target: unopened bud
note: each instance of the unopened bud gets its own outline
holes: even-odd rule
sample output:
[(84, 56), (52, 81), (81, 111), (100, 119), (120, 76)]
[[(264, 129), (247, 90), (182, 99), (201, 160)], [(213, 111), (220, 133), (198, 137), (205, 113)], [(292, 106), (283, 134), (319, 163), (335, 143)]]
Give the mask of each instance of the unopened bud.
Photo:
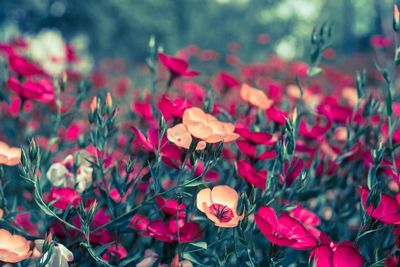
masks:
[(90, 104), (90, 109), (93, 114), (96, 110), (97, 108), (97, 96), (94, 96)]
[(112, 107), (112, 97), (110, 93), (108, 92), (107, 91), (106, 98), (106, 103), (107, 107), (111, 109)]
[(395, 32), (398, 32), (400, 29), (400, 16), (397, 4), (396, 3), (393, 7), (393, 28)]

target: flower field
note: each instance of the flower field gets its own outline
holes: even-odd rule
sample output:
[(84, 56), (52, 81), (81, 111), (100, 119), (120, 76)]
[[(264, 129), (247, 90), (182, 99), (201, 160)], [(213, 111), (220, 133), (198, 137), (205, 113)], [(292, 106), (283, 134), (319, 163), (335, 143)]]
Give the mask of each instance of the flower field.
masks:
[[(307, 60), (285, 60), (274, 54), (250, 63), (239, 56), (240, 44), (230, 43), (225, 54), (225, 66), (218, 64), (221, 53), (189, 44), (178, 51), (167, 51), (156, 38), (150, 38), (146, 61), (134, 66), (125, 59), (93, 61), (87, 47), (80, 42), (67, 41), (58, 33), (50, 30), (34, 35), (19, 35), (0, 42), (0, 266), (261, 266), (307, 266), (324, 267), (399, 266), (400, 262), (400, 98), (398, 80), (400, 19), (398, 9), (393, 5), (393, 28), (388, 36), (375, 36), (369, 41), (375, 53), (333, 64), (337, 52), (331, 48), (334, 27), (328, 22), (311, 29), (310, 50)], [(268, 44), (269, 35), (258, 35), (258, 45)]]

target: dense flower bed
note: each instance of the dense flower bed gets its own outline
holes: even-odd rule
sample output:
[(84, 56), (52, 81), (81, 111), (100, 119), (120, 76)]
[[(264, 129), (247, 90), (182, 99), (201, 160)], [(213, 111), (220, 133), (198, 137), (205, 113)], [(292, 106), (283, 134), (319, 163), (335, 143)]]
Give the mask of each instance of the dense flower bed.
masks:
[(79, 54), (77, 48), (60, 39), (55, 50), (46, 47), (34, 38), (18, 38), (0, 44), (1, 73), (0, 106), (0, 262), (45, 266), (305, 266), (397, 266), (399, 262), (400, 206), (399, 181), (400, 106), (396, 74), (398, 59), (397, 32), (399, 24), (397, 8), (394, 9), (394, 41), (396, 56), (392, 58), (391, 43), (382, 47), (375, 37), (373, 41), (381, 59), (373, 68), (346, 71), (326, 64), (335, 54), (329, 47), (332, 28), (326, 24), (313, 32), (310, 61), (286, 62), (274, 55), (258, 63), (243, 64), (237, 55), (238, 45), (227, 55), (228, 70), (215, 69), (218, 53), (192, 46), (178, 51), (175, 56), (160, 52), (154, 40), (150, 41), (150, 54), (146, 66), (139, 67), (133, 79), (128, 77), (122, 60), (108, 61), (89, 72), (87, 56)]

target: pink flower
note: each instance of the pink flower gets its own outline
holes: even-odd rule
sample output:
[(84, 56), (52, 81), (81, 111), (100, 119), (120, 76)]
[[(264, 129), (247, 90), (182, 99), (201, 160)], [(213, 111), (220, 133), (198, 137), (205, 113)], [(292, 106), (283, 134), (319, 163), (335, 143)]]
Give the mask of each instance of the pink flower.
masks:
[(168, 97), (164, 95), (158, 105), (159, 110), (160, 110), (163, 115), (165, 120), (168, 121), (177, 118), (181, 119), (185, 110), (188, 108), (192, 107), (192, 106), (189, 101), (188, 101), (184, 99), (178, 98), (173, 101), (171, 101)]
[(173, 199), (166, 199), (161, 196), (157, 196), (156, 198), (156, 202), (160, 210), (164, 212), (167, 215), (169, 215), (181, 217), (185, 217), (185, 213), (184, 211), (186, 207), (184, 203), (179, 204), (177, 200)]
[(107, 246), (106, 253), (103, 254), (102, 258), (107, 261), (109, 261), (111, 256), (116, 257), (114, 258), (122, 259), (126, 258), (127, 254), (127, 252), (125, 248), (120, 244), (118, 243), (119, 244), (114, 244), (108, 247)]
[(49, 193), (44, 195), (44, 197), (47, 202), (52, 202), (52, 206), (59, 209), (64, 210), (65, 210), (71, 205), (75, 207), (77, 207), (80, 201), (81, 201), (81, 197), (78, 192), (71, 188), (61, 187), (63, 188), (55, 188), (53, 187)]
[[(149, 223), (145, 231), (140, 234), (146, 236), (150, 236), (164, 242), (180, 242), (185, 243), (194, 241), (200, 238), (202, 234), (199, 224), (195, 222), (186, 222), (182, 219), (173, 218), (165, 222), (158, 220)], [(177, 235), (179, 230), (179, 236)]]
[(35, 79), (31, 78), (27, 78), (25, 82), (20, 82), (17, 78), (10, 76), (7, 81), (7, 86), (21, 97), (27, 99), (35, 100), (40, 102), (47, 103), (54, 101), (55, 95), (54, 90), (53, 83), (50, 79), (46, 78)]
[(253, 165), (243, 160), (241, 160), (237, 162), (238, 172), (239, 176), (246, 180), (249, 183), (256, 187), (260, 188), (264, 190), (266, 188), (267, 170), (261, 170), (257, 172)]
[(145, 216), (140, 214), (135, 214), (131, 220), (129, 226), (134, 229), (137, 230), (145, 230), (149, 224), (150, 223), (149, 219)]
[(371, 202), (367, 208), (367, 199), (369, 195), (370, 191), (365, 188), (361, 188), (361, 200), (366, 213), (375, 219), (383, 222), (389, 224), (400, 224), (400, 194), (397, 195), (397, 200), (386, 194), (381, 194), (381, 199), (378, 206), (374, 209)]
[(286, 119), (284, 118), (288, 118), (288, 114), (282, 110), (279, 109), (273, 106), (274, 107), (271, 107), (265, 111), (266, 113), (267, 118), (281, 125), (283, 125), (286, 123)]
[[(143, 133), (136, 128), (132, 126), (132, 130), (136, 136), (134, 143), (135, 145), (139, 146), (150, 153), (153, 153), (158, 150), (159, 144), (158, 136), (159, 134), (156, 129), (148, 129), (147, 134), (148, 137), (146, 138)], [(180, 157), (181, 153), (180, 149), (177, 146), (170, 144), (164, 135), (161, 140), (160, 149), (160, 154), (164, 163), (169, 166), (173, 168), (178, 168), (177, 162), (180, 161)]]
[(274, 210), (267, 206), (262, 206), (255, 215), (255, 220), (257, 225), (260, 230), (271, 243), (281, 246), (288, 246), (294, 249), (301, 250), (306, 250), (317, 246), (317, 241), (315, 237), (304, 227), (302, 223), (291, 217), (285, 214), (282, 215), (278, 218)]
[(286, 183), (286, 184), (290, 186), (300, 174), (302, 172), (304, 165), (304, 163), (302, 159), (296, 157), (295, 156), (289, 164), (289, 162), (285, 162), (283, 171), (283, 175), (280, 175), (280, 177), (281, 181)]
[(190, 77), (196, 76), (200, 73), (196, 72), (198, 71), (188, 70), (189, 64), (184, 60), (167, 55), (163, 53), (158, 53), (158, 57), (162, 65), (166, 67), (170, 72), (173, 77), (177, 77), (181, 76)]
[(364, 263), (364, 259), (359, 253), (356, 247), (349, 241), (340, 243), (337, 247), (332, 248), (326, 244), (322, 244), (316, 247), (311, 251), (310, 258), (313, 266), (318, 267), (362, 267)]
[(9, 66), (11, 70), (20, 75), (24, 76), (43, 75), (47, 75), (40, 67), (24, 58), (19, 56), (14, 55), (9, 57)]

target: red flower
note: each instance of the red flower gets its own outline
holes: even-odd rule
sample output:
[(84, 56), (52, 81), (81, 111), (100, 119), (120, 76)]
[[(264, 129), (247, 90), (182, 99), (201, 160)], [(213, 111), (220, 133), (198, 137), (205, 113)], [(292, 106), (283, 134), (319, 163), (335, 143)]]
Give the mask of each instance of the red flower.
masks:
[(261, 170), (257, 172), (253, 166), (249, 163), (243, 160), (241, 160), (237, 162), (238, 172), (239, 176), (246, 180), (249, 183), (256, 187), (260, 188), (264, 190), (266, 187), (267, 170)]
[(21, 83), (17, 78), (13, 77), (9, 77), (7, 81), (7, 86), (13, 91), (23, 98), (28, 99), (36, 100), (40, 102), (47, 103), (54, 101), (55, 95), (53, 86), (53, 82), (49, 79), (45, 78), (41, 78), (36, 80), (29, 77), (25, 82)]
[(267, 206), (262, 206), (255, 215), (255, 220), (257, 225), (260, 230), (271, 243), (281, 246), (288, 246), (294, 249), (301, 250), (306, 250), (315, 247), (317, 244), (317, 240), (300, 222), (293, 218), (285, 214), (282, 215), (278, 218), (274, 210)]
[(68, 188), (52, 188), (50, 192), (48, 194), (44, 195), (45, 200), (48, 202), (52, 202), (52, 206), (59, 209), (64, 210), (65, 210), (71, 205), (75, 206), (76, 208), (81, 200), (81, 197), (78, 192), (77, 193), (74, 189)]
[(312, 266), (319, 267), (362, 267), (364, 263), (364, 259), (359, 253), (356, 247), (349, 241), (340, 243), (336, 248), (332, 248), (326, 244), (321, 245), (316, 247), (311, 251), (310, 258), (312, 262)]
[(373, 218), (388, 224), (400, 224), (400, 194), (397, 195), (397, 201), (389, 195), (385, 194), (381, 194), (381, 199), (378, 206), (375, 208), (373, 208), (372, 203), (367, 207), (367, 199), (369, 195), (370, 191), (365, 188), (361, 188), (361, 200), (364, 208), (367, 214)]
[(196, 76), (200, 73), (196, 72), (198, 71), (188, 70), (189, 64), (184, 60), (167, 55), (163, 53), (158, 53), (158, 57), (162, 65), (163, 65), (169, 70), (171, 74), (174, 78), (179, 76), (192, 77)]

